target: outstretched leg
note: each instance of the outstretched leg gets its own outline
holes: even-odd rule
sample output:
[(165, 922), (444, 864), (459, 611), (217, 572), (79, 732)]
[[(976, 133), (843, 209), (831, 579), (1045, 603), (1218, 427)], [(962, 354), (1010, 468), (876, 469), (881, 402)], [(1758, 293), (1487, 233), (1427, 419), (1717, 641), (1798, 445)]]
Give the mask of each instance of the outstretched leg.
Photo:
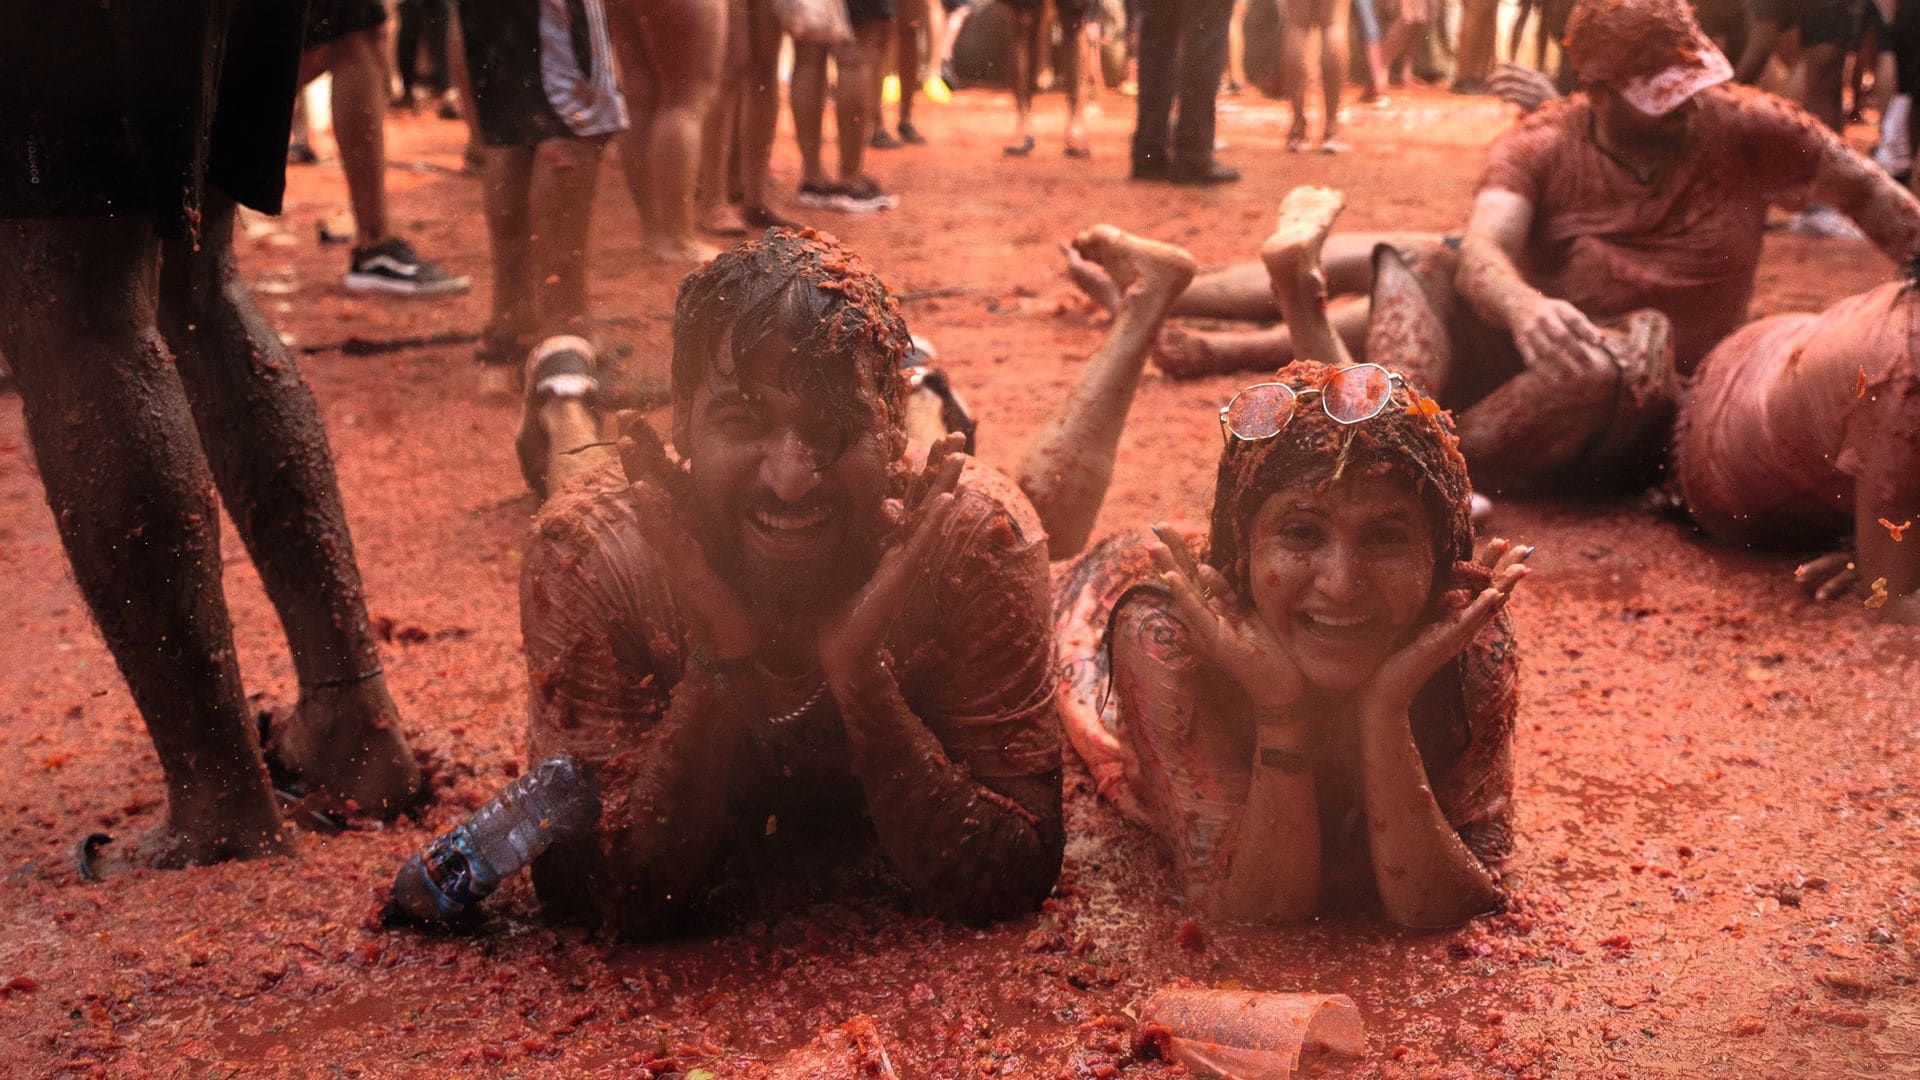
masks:
[(22, 394), (27, 428), (51, 509), (78, 585), (144, 719), (166, 779), (169, 803), (166, 825), (140, 852), (153, 865), (175, 866), (282, 851), (281, 826), (242, 689), (222, 587), (217, 511), (180, 377), (157, 328), (156, 270), (160, 251), (144, 218), (0, 221), (0, 258), (10, 270), (0, 276), (0, 353), (7, 355)]
[(1079, 383), (1031, 444), (1018, 479), (1048, 529), (1050, 554), (1055, 560), (1078, 552), (1086, 543), (1110, 481), (1119, 437), (1152, 344), (1175, 298), (1185, 289), (1195, 272), (1192, 257), (1179, 248), (1135, 237), (1103, 224), (1083, 232), (1073, 243), (1082, 256), (1103, 266), (1122, 292), (1111, 332), (1082, 371)]
[(1278, 227), (1261, 247), (1261, 257), (1268, 270), (1274, 299), (1292, 333), (1293, 355), (1335, 364), (1352, 362), (1350, 350), (1328, 321), (1326, 275), (1321, 265), (1321, 250), (1334, 221), (1345, 206), (1342, 194), (1329, 188), (1301, 187), (1293, 189), (1282, 202)]
[[(1297, 354), (1292, 330), (1283, 322), (1271, 326), (1248, 329), (1209, 330), (1171, 324), (1161, 332), (1153, 356), (1155, 365), (1170, 378), (1184, 379), (1246, 371), (1269, 372), (1294, 360)], [(1326, 318), (1352, 358), (1365, 358), (1368, 326), (1368, 299), (1362, 296), (1339, 296), (1328, 302)]]
[[(1260, 261), (1247, 261), (1216, 270), (1200, 272), (1176, 301), (1170, 316), (1266, 322), (1279, 319), (1282, 315), (1274, 299), (1268, 271)], [(1408, 252), (1430, 250), (1441, 242), (1440, 235), (1430, 233), (1342, 233), (1327, 237), (1320, 256), (1330, 295), (1365, 294), (1371, 289), (1373, 270), (1372, 257), (1375, 246), (1384, 243)], [(1119, 290), (1100, 266), (1080, 256), (1071, 244), (1062, 244), (1070, 279), (1097, 304), (1111, 313), (1119, 304)]]
[(286, 632), (301, 690), (293, 717), (275, 731), (272, 751), (282, 764), (371, 812), (394, 813), (412, 802), (420, 789), (421, 773), (398, 728), (398, 714), (386, 687), (338, 490), (333, 463), (316, 405), (289, 352), (254, 304), (231, 251), (236, 205), (221, 193), (209, 192), (200, 242), (172, 241), (163, 246), (159, 323), (171, 347), (221, 497), (250, 553)]
[(621, 150), (632, 197), (646, 219), (645, 251), (663, 262), (702, 262), (719, 251), (695, 237), (695, 189), (699, 174), (702, 127), (717, 90), (725, 51), (727, 11), (722, 0), (650, 0), (642, 5), (629, 1), (608, 5), (609, 28), (626, 81), (650, 85), (650, 92), (634, 95), (635, 112), (647, 112), (644, 122), (638, 117)]

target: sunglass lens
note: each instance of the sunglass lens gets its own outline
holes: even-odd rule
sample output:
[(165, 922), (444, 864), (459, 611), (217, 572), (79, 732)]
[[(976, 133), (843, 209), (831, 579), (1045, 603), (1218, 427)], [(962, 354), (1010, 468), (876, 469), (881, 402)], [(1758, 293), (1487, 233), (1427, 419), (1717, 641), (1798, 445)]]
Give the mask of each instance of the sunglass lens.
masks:
[(1229, 403), (1226, 413), (1227, 427), (1240, 439), (1249, 441), (1269, 438), (1279, 433), (1291, 418), (1296, 394), (1290, 386), (1277, 383), (1264, 383), (1243, 389)]
[(1342, 424), (1355, 424), (1378, 415), (1388, 404), (1392, 390), (1390, 372), (1376, 364), (1361, 364), (1340, 371), (1325, 384), (1323, 391), (1324, 409), (1331, 418)]

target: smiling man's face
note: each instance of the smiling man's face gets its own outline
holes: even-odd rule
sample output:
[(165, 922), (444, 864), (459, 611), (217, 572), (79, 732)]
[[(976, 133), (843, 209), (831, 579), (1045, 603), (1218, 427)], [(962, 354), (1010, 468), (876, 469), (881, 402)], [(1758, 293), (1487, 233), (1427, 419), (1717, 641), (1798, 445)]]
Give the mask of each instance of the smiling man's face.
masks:
[(790, 344), (776, 334), (753, 349), (730, 375), (712, 373), (679, 408), (676, 424), (680, 452), (690, 462), (691, 504), (716, 571), (748, 602), (784, 611), (835, 603), (851, 595), (872, 573), (885, 529), (883, 510), (889, 470), (901, 442), (865, 364), (854, 365), (856, 409), (830, 409), (812, 388), (788, 376), (795, 361)]

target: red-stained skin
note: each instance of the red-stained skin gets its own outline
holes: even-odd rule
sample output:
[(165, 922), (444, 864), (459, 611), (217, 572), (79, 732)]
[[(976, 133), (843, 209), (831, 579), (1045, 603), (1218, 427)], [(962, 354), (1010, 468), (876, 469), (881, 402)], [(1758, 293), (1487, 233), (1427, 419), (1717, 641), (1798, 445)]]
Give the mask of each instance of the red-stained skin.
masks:
[(1249, 544), (1249, 572), (1255, 584), (1251, 600), (1263, 621), (1277, 633), (1310, 685), (1329, 692), (1358, 691), (1425, 611), (1431, 592), (1435, 549), (1425, 507), (1403, 480), (1355, 477), (1326, 486), (1298, 485), (1273, 493), (1255, 514)]
[[(1911, 687), (1920, 684), (1920, 650), (1857, 608), (1805, 606), (1789, 576), (1798, 556), (1719, 548), (1621, 501), (1505, 503), (1494, 528), (1539, 544), (1535, 574), (1511, 607), (1524, 650), (1512, 912), (1448, 932), (1400, 931), (1364, 914), (1278, 931), (1209, 925), (1203, 950), (1176, 944), (1185, 913), (1150, 839), (1099, 803), (1080, 773), (1069, 774), (1067, 870), (1046, 912), (980, 931), (906, 913), (875, 862), (795, 856), (738, 879), (721, 911), (682, 940), (615, 948), (545, 920), (524, 880), (508, 884), (472, 937), (385, 930), (369, 919), (401, 859), (490, 797), (524, 762), (526, 680), (516, 597), (533, 498), (518, 492), (509, 442), (518, 406), (478, 403), (464, 347), (302, 357), (338, 458), (340, 485), (374, 614), (430, 631), (430, 641), (381, 645), (407, 739), (427, 757), (438, 802), (416, 823), (294, 839), (295, 858), (80, 884), (66, 864), (70, 845), (94, 828), (128, 836), (160, 819), (160, 780), (144, 732), (67, 579), (12, 397), (0, 397), (0, 793), (0, 1053), (10, 1076), (640, 1075), (705, 1067), (724, 1077), (772, 1078), (782, 1057), (867, 1013), (903, 1077), (1173, 1077), (1164, 1062), (1133, 1060), (1131, 1008), (1169, 984), (1349, 993), (1368, 1022), (1369, 1055), (1353, 1074), (1400, 1079), (1899, 1075), (1920, 1048), (1912, 1025), (1920, 925)], [(1000, 165), (1005, 99), (965, 92), (928, 119), (943, 151), (917, 162), (894, 216), (836, 222), (904, 292), (962, 286), (979, 292), (910, 302), (907, 311), (982, 416), (985, 459), (1011, 467), (1103, 331), (1058, 277), (1052, 244), (1089, 224), (1085, 163), (1038, 156), (1016, 176)], [(1487, 143), (1508, 121), (1494, 111), (1416, 86), (1379, 114), (1406, 143), (1357, 125), (1355, 163), (1331, 159), (1352, 228), (1443, 227), (1459, 220)], [(472, 331), (484, 315), (484, 295), (429, 305), (374, 302), (336, 292), (340, 252), (308, 243), (313, 220), (341, 200), (337, 173), (292, 169), (287, 231), (239, 241), (247, 280), (296, 282), (296, 294), (262, 299), (270, 317), (302, 345)], [(1098, 531), (1201, 515), (1220, 446), (1212, 414), (1248, 377), (1143, 384)], [(463, 128), (399, 113), (388, 124), (394, 160), (428, 160), (447, 171), (390, 173), (396, 215), (457, 268), (480, 272), (478, 189), (457, 169)], [(1119, 222), (1159, 221), (1205, 264), (1243, 258), (1290, 179), (1250, 175), (1236, 190), (1184, 196), (1162, 186), (1105, 182), (1099, 212)], [(595, 246), (595, 294), (642, 366), (664, 357), (673, 272), (641, 268), (634, 210), (611, 198)], [(1755, 311), (1814, 310), (1885, 280), (1889, 268), (1852, 245), (1769, 235)], [(237, 543), (224, 578), (248, 689), (285, 702), (294, 692), (281, 631)], [(1232, 132), (1236, 155), (1280, 160), (1285, 106), (1242, 98), (1250, 124)], [(1124, 154), (1129, 109), (1089, 119), (1098, 162)], [(775, 174), (795, 174), (786, 142)]]

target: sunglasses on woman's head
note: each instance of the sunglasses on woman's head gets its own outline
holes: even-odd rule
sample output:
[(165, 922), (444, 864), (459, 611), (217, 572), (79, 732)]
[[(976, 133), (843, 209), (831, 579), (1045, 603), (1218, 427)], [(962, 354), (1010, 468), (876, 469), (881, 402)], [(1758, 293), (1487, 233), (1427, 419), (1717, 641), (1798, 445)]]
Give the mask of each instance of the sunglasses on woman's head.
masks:
[(1276, 437), (1287, 427), (1302, 401), (1317, 394), (1327, 417), (1342, 425), (1355, 425), (1379, 415), (1391, 403), (1394, 387), (1405, 383), (1403, 377), (1377, 364), (1367, 363), (1341, 368), (1320, 387), (1297, 390), (1283, 382), (1260, 383), (1241, 389), (1219, 413), (1224, 444), (1231, 445), (1233, 441), (1254, 442)]

